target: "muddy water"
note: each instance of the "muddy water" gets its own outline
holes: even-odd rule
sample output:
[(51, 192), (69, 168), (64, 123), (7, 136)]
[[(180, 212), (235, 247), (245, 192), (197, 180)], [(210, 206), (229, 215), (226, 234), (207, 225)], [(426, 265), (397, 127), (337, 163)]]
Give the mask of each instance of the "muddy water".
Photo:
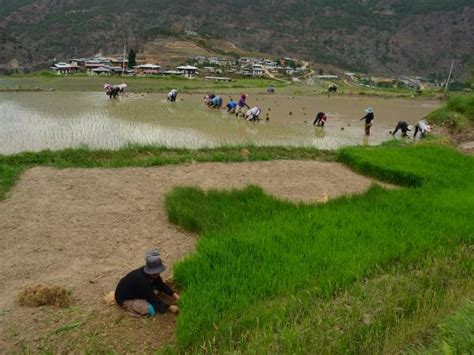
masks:
[[(251, 95), (248, 100), (249, 105), (261, 106), (263, 122), (251, 123), (220, 110), (209, 109), (202, 104), (202, 94), (180, 95), (176, 104), (167, 103), (162, 94), (128, 94), (116, 100), (110, 100), (102, 93), (42, 92), (37, 93), (0, 93), (0, 154), (9, 154), (24, 151), (36, 151), (44, 149), (58, 149), (85, 145), (95, 148), (118, 148), (129, 143), (162, 145), (172, 147), (185, 147), (189, 148), (210, 147), (226, 144), (241, 144), (250, 143), (258, 145), (312, 146), (324, 149), (332, 149), (347, 145), (377, 144), (390, 138), (388, 131), (393, 128), (397, 121), (402, 119), (412, 124), (436, 108), (436, 102), (416, 102), (367, 98), (333, 97), (292, 97), (276, 95)], [(358, 121), (364, 114), (363, 109), (371, 105), (375, 111), (375, 119), (371, 136), (367, 139), (363, 132), (363, 122)], [(317, 111), (325, 111), (330, 116), (324, 129), (313, 127), (312, 122)], [(230, 95), (224, 95), (224, 101), (228, 101)]]

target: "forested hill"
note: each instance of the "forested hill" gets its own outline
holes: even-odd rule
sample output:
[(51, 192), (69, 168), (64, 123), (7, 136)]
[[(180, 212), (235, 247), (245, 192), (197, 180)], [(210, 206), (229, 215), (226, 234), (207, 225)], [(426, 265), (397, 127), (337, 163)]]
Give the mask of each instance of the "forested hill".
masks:
[(16, 60), (22, 65), (42, 62), (55, 58), (93, 54), (98, 52), (117, 53), (124, 44), (139, 49), (147, 42), (160, 37), (178, 34), (186, 30), (192, 30), (226, 39), (246, 50), (294, 56), (319, 62), (331, 63), (347, 68), (382, 73), (424, 74), (447, 71), (452, 59), (456, 60), (458, 73), (462, 70), (462, 65), (474, 57), (474, 0), (466, 0), (233, 0), (206, 1), (199, 0), (0, 0), (0, 65)]

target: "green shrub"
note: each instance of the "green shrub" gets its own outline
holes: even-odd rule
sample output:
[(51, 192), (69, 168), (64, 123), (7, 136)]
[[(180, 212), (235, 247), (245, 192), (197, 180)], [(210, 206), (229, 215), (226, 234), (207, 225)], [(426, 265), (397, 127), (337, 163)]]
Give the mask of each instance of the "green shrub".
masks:
[(469, 125), (474, 124), (474, 95), (467, 95), (463, 96), (452, 96), (445, 105), (437, 110), (428, 115), (428, 120), (432, 123), (446, 126), (450, 128), (454, 128), (461, 129)]

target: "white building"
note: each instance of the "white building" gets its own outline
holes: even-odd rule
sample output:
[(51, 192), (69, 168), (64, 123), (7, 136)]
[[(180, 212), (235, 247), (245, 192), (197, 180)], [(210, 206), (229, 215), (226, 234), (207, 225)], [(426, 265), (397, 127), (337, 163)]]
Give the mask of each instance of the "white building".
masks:
[(214, 65), (220, 65), (221, 63), (219, 58), (217, 57), (209, 57), (208, 60), (209, 64)]
[(292, 67), (289, 66), (285, 67), (285, 74), (290, 75), (294, 75), (295, 71), (296, 70)]
[(180, 72), (185, 76), (189, 78), (190, 78), (198, 74), (198, 68), (193, 66), (187, 65), (183, 65), (185, 66), (179, 66), (175, 69)]
[(69, 74), (77, 73), (79, 70), (77, 63), (75, 63), (69, 64), (64, 62), (60, 62), (55, 64), (51, 67), (58, 75)]
[(252, 76), (263, 76), (264, 70), (263, 66), (260, 64), (255, 64), (253, 65), (252, 66)]
[(147, 63), (149, 64), (145, 64), (134, 66), (133, 68), (136, 74), (154, 75), (159, 74), (160, 65), (151, 64)]
[(270, 60), (265, 60), (264, 63), (265, 68), (270, 71), (274, 71), (277, 70), (278, 65), (277, 63)]

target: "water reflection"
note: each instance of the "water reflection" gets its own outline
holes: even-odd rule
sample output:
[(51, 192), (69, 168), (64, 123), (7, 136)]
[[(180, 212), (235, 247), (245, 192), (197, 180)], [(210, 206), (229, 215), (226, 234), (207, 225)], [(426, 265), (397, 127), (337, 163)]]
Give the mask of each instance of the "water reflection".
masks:
[[(0, 154), (9, 154), (26, 150), (57, 149), (85, 145), (96, 148), (118, 148), (128, 143), (165, 145), (171, 147), (186, 147), (190, 148), (209, 147), (225, 144), (242, 144), (249, 143), (260, 145), (314, 146), (323, 149), (333, 149), (348, 145), (367, 144), (377, 144), (389, 137), (387, 132), (402, 115), (410, 124), (437, 107), (433, 103), (422, 104), (400, 100), (379, 100), (363, 98), (340, 98), (298, 97), (255, 95), (248, 98), (250, 106), (257, 104), (262, 108), (263, 121), (256, 123), (248, 122), (229, 114), (224, 110), (210, 110), (202, 104), (202, 94), (180, 95), (176, 104), (167, 103), (164, 95), (152, 94), (130, 94), (117, 100), (110, 100), (102, 93), (55, 92), (51, 93), (0, 93)], [(378, 110), (370, 141), (364, 138), (363, 124), (357, 120), (369, 102)], [(311, 118), (319, 111), (327, 112), (329, 117), (325, 127), (313, 127)], [(224, 100), (236, 95), (225, 95)]]
[(324, 138), (325, 136), (325, 131), (323, 127), (316, 127), (314, 128), (315, 132), (315, 136), (318, 138)]
[(362, 146), (368, 146), (369, 144), (369, 136), (365, 135), (364, 136), (362, 142)]

